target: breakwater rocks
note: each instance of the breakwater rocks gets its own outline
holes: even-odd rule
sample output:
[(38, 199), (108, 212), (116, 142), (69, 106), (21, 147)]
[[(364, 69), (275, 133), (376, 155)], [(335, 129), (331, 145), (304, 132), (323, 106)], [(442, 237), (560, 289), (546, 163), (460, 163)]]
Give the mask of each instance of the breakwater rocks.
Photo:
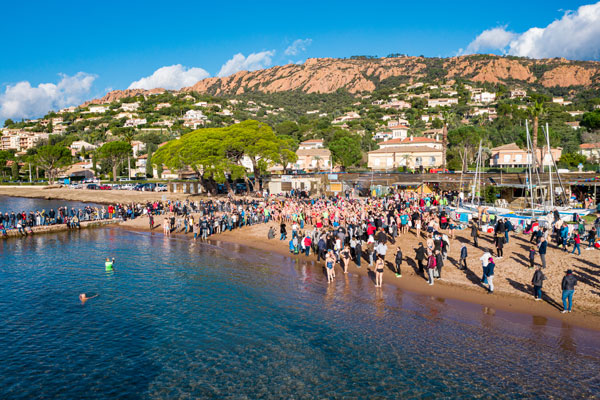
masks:
[(33, 235), (46, 234), (71, 230), (83, 229), (100, 227), (114, 224), (118, 224), (123, 221), (120, 219), (108, 219), (104, 220), (82, 221), (79, 228), (70, 228), (65, 224), (60, 224), (44, 226), (35, 226), (30, 229), (26, 227), (27, 236), (15, 229), (7, 230), (7, 234), (6, 238), (20, 238)]

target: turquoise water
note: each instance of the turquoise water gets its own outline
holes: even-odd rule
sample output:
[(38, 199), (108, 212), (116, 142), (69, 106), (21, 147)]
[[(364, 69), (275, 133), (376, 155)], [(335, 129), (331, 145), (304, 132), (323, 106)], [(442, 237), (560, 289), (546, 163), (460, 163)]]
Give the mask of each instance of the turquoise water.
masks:
[[(464, 303), (418, 295), (388, 286), (377, 292), (368, 278), (339, 274), (335, 284), (328, 286), (321, 268), (236, 246), (195, 244), (186, 239), (107, 228), (0, 241), (0, 399), (61, 398), (216, 398), (220, 399), (307, 398), (594, 398), (600, 393), (598, 334), (539, 317), (525, 317)], [(103, 257), (116, 257), (116, 272), (104, 273)], [(100, 295), (81, 306), (77, 296), (82, 292)]]
[(84, 208), (86, 206), (102, 206), (94, 203), (88, 203), (72, 201), (26, 198), (18, 197), (0, 196), (0, 213), (20, 212), (24, 211), (27, 212), (45, 209), (47, 212), (51, 209), (55, 210), (60, 207), (68, 206), (69, 208), (73, 207), (76, 209)]

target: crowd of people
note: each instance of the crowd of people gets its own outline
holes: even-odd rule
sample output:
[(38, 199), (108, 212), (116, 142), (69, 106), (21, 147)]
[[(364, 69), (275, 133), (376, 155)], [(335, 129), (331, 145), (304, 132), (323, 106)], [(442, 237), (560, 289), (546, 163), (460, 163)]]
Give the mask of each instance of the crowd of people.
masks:
[[(348, 273), (351, 262), (358, 269), (366, 262), (373, 273), (376, 288), (381, 286), (386, 265), (400, 279), (404, 259), (402, 246), (398, 246), (394, 255), (388, 258), (388, 243), (397, 243), (402, 235), (414, 234), (419, 240), (414, 257), (418, 271), (431, 285), (443, 278), (444, 267), (448, 262), (448, 255), (456, 230), (469, 229), (475, 247), (479, 247), (479, 239), (482, 226), (491, 227), (496, 256), (486, 249), (481, 257), (482, 273), (481, 282), (490, 293), (494, 293), (495, 260), (504, 258), (504, 247), (515, 228), (507, 218), (498, 218), (484, 211), (475, 217), (468, 226), (455, 220), (448, 206), (462, 199), (458, 192), (422, 194), (411, 191), (398, 191), (388, 196), (377, 198), (356, 198), (343, 196), (312, 198), (296, 195), (283, 198), (271, 196), (256, 199), (240, 199), (228, 198), (203, 200), (161, 201), (103, 206), (87, 206), (80, 209), (61, 207), (56, 210), (9, 213), (0, 216), (0, 230), (16, 229), (26, 235), (32, 227), (56, 224), (66, 224), (71, 227), (77, 227), (81, 221), (117, 218), (124, 220), (147, 216), (150, 230), (157, 228), (155, 217), (162, 216), (163, 233), (167, 236), (174, 233), (191, 234), (194, 240), (205, 240), (214, 235), (252, 225), (270, 223), (267, 239), (286, 241), (292, 254), (316, 255), (317, 263), (323, 260), (329, 283), (335, 280), (335, 265), (339, 264), (344, 274)], [(556, 211), (550, 224), (534, 220), (523, 231), (531, 237), (528, 252), (529, 268), (535, 269), (532, 279), (535, 300), (541, 299), (549, 240), (565, 251), (570, 244), (581, 255), (580, 245), (583, 237), (591, 247), (595, 245), (600, 217), (588, 232), (581, 220), (578, 224), (567, 224)], [(456, 269), (468, 270), (468, 248), (463, 241)], [(565, 276), (564, 291), (574, 290), (576, 279), (571, 271)], [(572, 293), (565, 298), (564, 311), (569, 311)], [(541, 262), (535, 267), (538, 254)]]

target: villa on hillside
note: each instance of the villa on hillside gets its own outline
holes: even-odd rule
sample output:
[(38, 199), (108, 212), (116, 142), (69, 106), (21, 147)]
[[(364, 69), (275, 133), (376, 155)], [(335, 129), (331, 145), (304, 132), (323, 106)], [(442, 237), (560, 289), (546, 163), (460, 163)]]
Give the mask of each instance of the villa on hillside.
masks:
[[(527, 150), (519, 148), (514, 142), (506, 145), (501, 146), (491, 149), (490, 167), (524, 167), (528, 166), (532, 163), (531, 154), (528, 154)], [(539, 161), (543, 152), (543, 166), (552, 166), (552, 159), (553, 158), (556, 163), (560, 158), (562, 153), (562, 148), (552, 148), (551, 151), (552, 157), (551, 157), (546, 148), (538, 148), (536, 153)]]
[(442, 143), (434, 139), (425, 137), (411, 137), (402, 139), (398, 138), (379, 143), (380, 149), (368, 152), (368, 167), (374, 170), (384, 170), (395, 169), (401, 167), (416, 169), (421, 167), (426, 168), (435, 168), (441, 166), (443, 163)]
[(435, 99), (428, 99), (427, 104), (427, 106), (431, 108), (436, 107), (443, 107), (450, 106), (454, 104), (457, 105), (459, 99), (457, 98), (439, 98)]
[(600, 143), (584, 143), (586, 144), (581, 144), (579, 147), (579, 154), (580, 154), (584, 156), (589, 160), (593, 161), (597, 161), (600, 160)]

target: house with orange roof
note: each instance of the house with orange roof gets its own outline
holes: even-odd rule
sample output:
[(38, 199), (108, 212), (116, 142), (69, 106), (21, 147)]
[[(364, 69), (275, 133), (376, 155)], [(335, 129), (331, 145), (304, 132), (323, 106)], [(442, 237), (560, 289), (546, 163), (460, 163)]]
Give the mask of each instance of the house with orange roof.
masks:
[(380, 148), (369, 152), (368, 155), (368, 167), (374, 170), (385, 170), (396, 169), (400, 167), (405, 167), (413, 169), (426, 168), (424, 169), (435, 168), (443, 165), (443, 160), (442, 143), (432, 138), (424, 137), (415, 137), (411, 136), (403, 139), (399, 138), (388, 140), (379, 144)]
[[(522, 149), (514, 143), (509, 143), (511, 144), (504, 145), (491, 149), (490, 167), (507, 167), (516, 168), (529, 166), (532, 162), (532, 158), (530, 153), (526, 149)], [(556, 162), (560, 159), (562, 152), (562, 148), (552, 148), (549, 154), (546, 147), (537, 149), (537, 157), (538, 161), (543, 159), (542, 166), (550, 166), (553, 164), (552, 159)]]
[(583, 155), (584, 156), (589, 160), (593, 161), (597, 161), (600, 160), (600, 143), (584, 143), (579, 146), (579, 154)]

